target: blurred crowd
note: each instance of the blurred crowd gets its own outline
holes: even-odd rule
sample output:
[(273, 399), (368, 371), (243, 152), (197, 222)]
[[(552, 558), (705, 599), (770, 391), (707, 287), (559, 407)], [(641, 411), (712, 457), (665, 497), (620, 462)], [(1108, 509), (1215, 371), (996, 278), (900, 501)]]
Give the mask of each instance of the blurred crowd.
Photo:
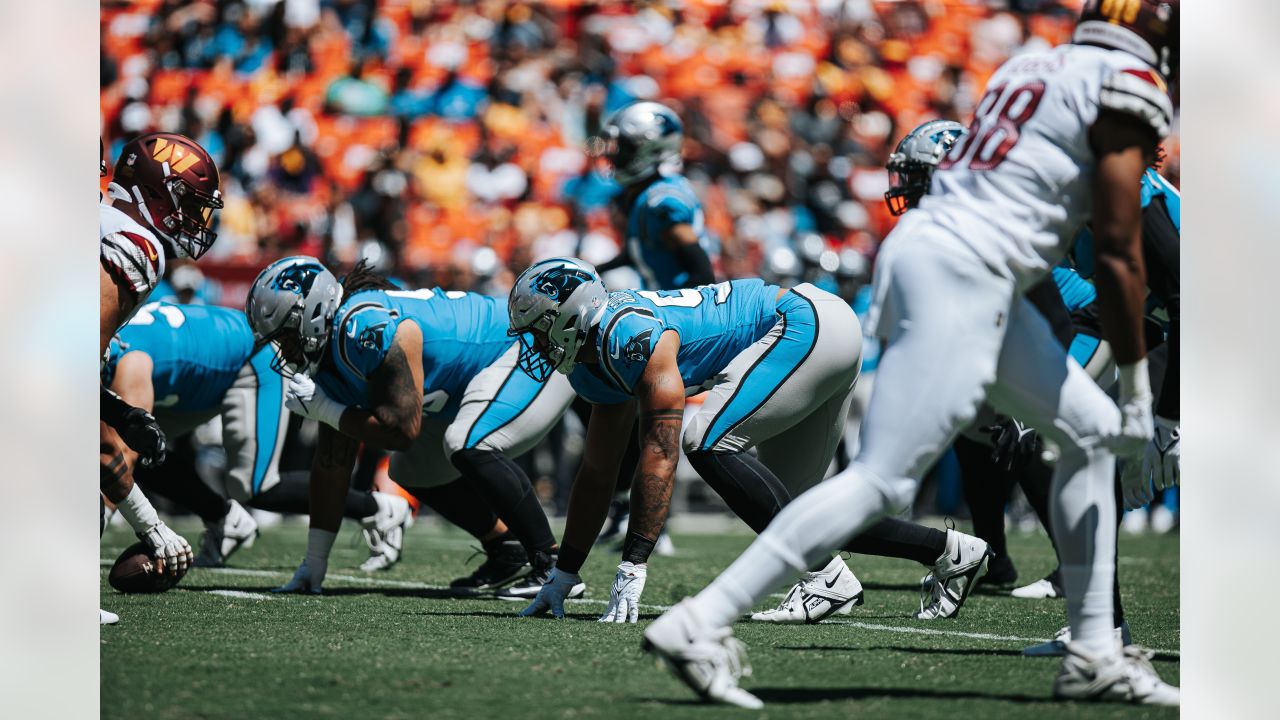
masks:
[[(578, 2), (435, 2), (427, 0), (106, 0), (102, 1), (101, 110), (109, 163), (127, 138), (153, 130), (179, 131), (202, 142), (221, 167), (226, 205), (218, 220), (219, 239), (200, 269), (227, 282), (213, 300), (238, 305), (246, 282), (267, 261), (287, 254), (308, 253), (345, 268), (361, 256), (409, 282), (502, 293), (514, 272), (540, 257), (573, 253), (599, 263), (613, 257), (619, 244), (610, 202), (616, 191), (593, 139), (607, 114), (638, 98), (670, 104), (686, 123), (686, 172), (701, 194), (723, 277), (759, 275), (771, 254), (784, 247), (819, 271), (835, 273), (835, 264), (818, 261), (825, 250), (873, 260), (876, 246), (893, 224), (881, 198), (889, 183), (883, 165), (899, 137), (923, 119), (966, 119), (990, 73), (1013, 52), (1067, 41), (1080, 0), (861, 0)], [(1174, 139), (1164, 171), (1176, 182), (1178, 153)]]

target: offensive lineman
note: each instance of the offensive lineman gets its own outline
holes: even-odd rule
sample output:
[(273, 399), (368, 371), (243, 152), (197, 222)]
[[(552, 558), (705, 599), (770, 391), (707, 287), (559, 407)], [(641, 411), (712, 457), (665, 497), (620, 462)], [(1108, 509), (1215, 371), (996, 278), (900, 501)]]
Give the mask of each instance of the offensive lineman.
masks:
[[(394, 451), (389, 475), (407, 490), (450, 488), (448, 495), (422, 496), (446, 520), (484, 509), (484, 528), (465, 521), (456, 523), (481, 538), (494, 527), (488, 508), (492, 506), (523, 545), (532, 569), (522, 582), (499, 593), (516, 597), (533, 596), (546, 580), (556, 560), (555, 538), (526, 474), (510, 459), (530, 450), (560, 418), (574, 396), (565, 378), (535, 383), (516, 369), (518, 347), (509, 335), (500, 300), (476, 294), (427, 289), (404, 292), (360, 263), (341, 283), (314, 258), (299, 256), (277, 261), (263, 270), (253, 284), (245, 310), (257, 341), (276, 345), (275, 369), (287, 377), (286, 403), (291, 411), (321, 423), (311, 480), (311, 528), (306, 556), (292, 579), (279, 591), (320, 593), (329, 554), (342, 518), (342, 498), (350, 479), (360, 442)], [(571, 589), (575, 597), (585, 591), (584, 584)]]
[[(258, 533), (257, 523), (243, 506), (300, 514), (307, 513), (305, 481), (293, 473), (280, 474), (278, 466), (288, 424), (282, 378), (270, 368), (273, 352), (257, 345), (243, 312), (214, 306), (150, 303), (143, 306), (112, 340), (102, 379), (126, 401), (152, 412), (168, 437), (177, 441), (216, 416), (221, 420), (221, 442), (228, 459), (221, 493), (208, 486), (196, 473), (194, 457), (181, 442), (173, 443), (165, 466), (136, 471), (135, 478), (149, 492), (166, 496), (200, 516), (206, 527), (195, 565), (219, 568), (238, 549), (252, 545)], [(376, 568), (367, 563), (362, 569), (380, 569), (398, 560), (410, 510), (407, 501), (399, 496), (348, 490), (344, 515), (361, 522)]]
[[(125, 143), (108, 187), (108, 202), (100, 202), (100, 356), (105, 354), (112, 336), (144, 302), (163, 275), (166, 258), (200, 258), (217, 239), (211, 228), (213, 210), (222, 207), (218, 171), (212, 159), (200, 145), (182, 135), (153, 132)], [(125, 455), (126, 447), (138, 453), (138, 466), (145, 467), (164, 462), (165, 438), (154, 418), (142, 408), (133, 408), (103, 386), (100, 397), (100, 489), (140, 537), (152, 548), (160, 566), (170, 573), (178, 573), (194, 559), (188, 542), (163, 523), (141, 490), (135, 487)], [(112, 623), (118, 619), (112, 613), (100, 612), (101, 623)], [(105, 163), (99, 171), (105, 176)]]
[[(753, 278), (675, 291), (606, 291), (592, 266), (571, 257), (537, 262), (518, 276), (509, 295), (510, 330), (522, 339), (521, 368), (537, 381), (564, 373), (578, 394), (594, 405), (587, 431), (585, 455), (573, 486), (559, 564), (524, 615), (564, 615), (563, 600), (580, 581), (578, 574), (603, 522), (630, 426), (639, 410), (642, 449), (632, 491), (635, 499), (622, 558), (602, 622), (636, 622), (650, 555), (666, 518), (681, 447), (697, 472), (747, 524), (759, 531), (794, 496), (822, 480), (838, 446), (860, 366), (861, 338), (857, 317), (846, 302), (807, 283), (788, 290)], [(833, 583), (857, 583), (839, 558), (827, 558), (816, 566), (830, 570)], [(686, 395), (708, 390), (707, 399), (680, 434)], [(845, 597), (829, 611), (850, 610), (861, 589), (841, 587)]]
[[(1038, 428), (1061, 449), (1052, 484), (1053, 531), (1059, 546), (1071, 636), (1054, 688), (1054, 697), (1178, 705), (1179, 690), (1159, 680), (1144, 651), (1121, 647), (1112, 632), (1111, 593), (1115, 513), (1113, 486), (1116, 456), (1140, 454), (1152, 437), (1152, 411), (1142, 326), (1145, 275), (1141, 247), (1140, 179), (1173, 119), (1166, 83), (1177, 66), (1178, 2), (1089, 0), (1073, 36), (1073, 44), (1016, 56), (995, 71), (967, 136), (956, 144), (933, 178), (930, 194), (896, 226), (878, 258), (870, 329), (889, 339), (862, 431), (861, 447), (852, 467), (790, 503), (741, 557), (696, 597), (683, 600), (646, 629), (644, 648), (662, 657), (679, 677), (704, 699), (758, 709), (764, 703), (737, 685), (745, 658), (729, 627), (753, 602), (839, 544), (910, 501), (924, 472), (988, 398), (996, 409)], [(1119, 409), (1055, 340), (1046, 321), (1021, 295), (1064, 257), (1079, 226), (1086, 219), (1093, 222), (1100, 318), (1120, 373)], [(945, 347), (950, 362), (937, 364), (935, 354)]]

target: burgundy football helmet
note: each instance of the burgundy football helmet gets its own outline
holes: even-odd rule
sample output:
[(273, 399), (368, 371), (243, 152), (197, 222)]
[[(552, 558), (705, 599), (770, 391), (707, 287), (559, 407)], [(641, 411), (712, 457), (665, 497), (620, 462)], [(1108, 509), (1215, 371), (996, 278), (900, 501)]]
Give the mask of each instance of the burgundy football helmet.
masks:
[(1179, 0), (1087, 0), (1073, 35), (1073, 42), (1101, 46), (1126, 51), (1142, 59), (1160, 72), (1171, 83), (1177, 75), (1179, 59)]
[(196, 142), (182, 135), (171, 133), (152, 133), (137, 137), (125, 144), (115, 165), (111, 184), (137, 206), (139, 215), (158, 237), (169, 245), (177, 257), (200, 258), (216, 240), (216, 233), (210, 229), (213, 210), (223, 207), (218, 170), (209, 154)]

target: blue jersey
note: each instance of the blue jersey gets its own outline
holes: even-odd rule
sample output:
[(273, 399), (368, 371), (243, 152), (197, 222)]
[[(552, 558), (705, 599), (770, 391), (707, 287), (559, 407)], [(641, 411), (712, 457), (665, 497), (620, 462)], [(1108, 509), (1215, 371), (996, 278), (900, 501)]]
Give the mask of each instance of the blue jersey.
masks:
[(627, 250), (647, 290), (655, 290), (681, 288), (687, 285), (688, 275), (672, 251), (666, 247), (665, 236), (673, 226), (683, 224), (691, 225), (703, 249), (711, 254), (710, 242), (705, 229), (703, 210), (690, 182), (682, 176), (659, 178), (638, 194), (629, 211), (627, 231)]
[[(1145, 210), (1157, 197), (1162, 201), (1175, 228), (1180, 232), (1180, 193), (1173, 186), (1153, 169), (1148, 168), (1144, 173), (1141, 184), (1141, 205)], [(1091, 280), (1095, 272), (1095, 256), (1093, 246), (1093, 235), (1090, 227), (1085, 226), (1076, 236), (1071, 255), (1075, 267), (1081, 276)]]
[(329, 359), (316, 380), (333, 398), (345, 404), (368, 409), (370, 405), (367, 380), (385, 360), (400, 322), (410, 321), (418, 324), (423, 337), (424, 411), (448, 418), (457, 415), (465, 387), (478, 373), (496, 360), (516, 341), (507, 334), (508, 318), (505, 304), (499, 299), (471, 293), (446, 291), (437, 288), (412, 291), (363, 291), (346, 298), (336, 314), (330, 340)]
[(735, 356), (769, 332), (776, 322), (777, 296), (781, 288), (758, 279), (746, 279), (675, 291), (621, 291), (611, 293), (595, 337), (599, 365), (578, 363), (569, 378), (574, 390), (589, 402), (600, 404), (619, 404), (630, 399), (654, 348), (665, 331), (673, 330), (681, 337), (677, 360), (686, 391), (697, 390), (720, 374)]
[(1052, 269), (1052, 275), (1059, 292), (1068, 311), (1073, 312), (1086, 307), (1096, 301), (1097, 291), (1091, 283), (1084, 279), (1073, 269), (1064, 265), (1060, 265)]
[(206, 305), (177, 305), (166, 303), (144, 304), (113, 340), (106, 367), (105, 381), (109, 384), (119, 358), (128, 352), (141, 351), (150, 356), (153, 365), (152, 378), (156, 407), (181, 411), (200, 412), (216, 407), (254, 351), (254, 341), (247, 319), (241, 311)]

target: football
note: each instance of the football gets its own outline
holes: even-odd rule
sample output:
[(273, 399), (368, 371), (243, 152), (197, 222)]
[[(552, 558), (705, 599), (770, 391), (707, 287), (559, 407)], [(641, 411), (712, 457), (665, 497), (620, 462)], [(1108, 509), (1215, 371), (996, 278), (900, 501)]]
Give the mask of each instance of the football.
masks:
[(153, 554), (151, 548), (143, 542), (137, 542), (122, 552), (113, 565), (108, 577), (109, 584), (118, 591), (124, 593), (157, 593), (166, 591), (176, 585), (185, 574), (185, 570), (176, 576), (161, 572), (157, 569), (159, 564)]

